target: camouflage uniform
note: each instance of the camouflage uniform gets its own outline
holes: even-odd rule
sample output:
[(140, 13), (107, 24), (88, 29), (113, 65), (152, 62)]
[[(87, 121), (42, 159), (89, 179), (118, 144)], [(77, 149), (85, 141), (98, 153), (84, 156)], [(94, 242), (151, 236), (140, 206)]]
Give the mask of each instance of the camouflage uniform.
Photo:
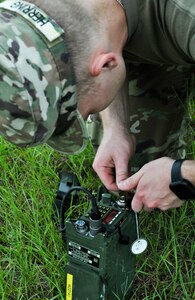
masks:
[[(129, 83), (129, 97), (130, 109), (129, 113), (130, 123), (130, 131), (135, 135), (137, 142), (136, 154), (131, 164), (136, 170), (149, 161), (162, 156), (169, 156), (174, 158), (185, 157), (185, 143), (183, 137), (185, 133), (185, 120), (187, 93), (190, 81), (195, 70), (195, 0), (121, 0), (126, 12), (129, 36), (127, 43), (124, 49), (124, 57), (127, 68), (127, 76)], [(102, 130), (100, 126), (97, 134), (98, 121), (96, 116), (96, 120), (89, 125), (95, 128), (89, 130), (93, 133), (92, 140), (96, 149), (100, 141)]]
[(129, 76), (129, 101), (131, 101), (130, 110), (130, 118), (131, 132), (135, 135), (137, 142), (136, 155), (132, 163), (133, 166), (140, 167), (147, 162), (162, 156), (168, 156), (174, 158), (185, 157), (185, 144), (184, 137), (186, 133), (186, 110), (187, 88), (187, 82), (191, 75), (191, 71), (185, 67), (149, 65), (140, 64), (141, 65), (130, 65), (127, 67), (131, 70)]
[[(0, 24), (1, 28), (0, 39), (0, 132), (9, 141), (20, 146), (32, 146), (46, 142), (57, 150), (66, 153), (78, 153), (84, 149), (88, 135), (86, 131), (84, 122), (77, 109), (74, 72), (71, 67), (71, 58), (65, 40), (64, 31), (51, 17), (56, 15), (52, 10), (50, 17), (43, 11), (35, 5), (22, 1), (8, 0), (0, 4)], [(184, 116), (186, 95), (185, 84), (192, 74), (195, 60), (195, 43), (194, 39), (195, 21), (195, 5), (193, 0), (121, 0), (126, 12), (129, 36), (124, 52), (124, 56), (127, 66), (127, 74), (129, 82), (130, 120), (132, 132), (137, 136), (137, 148), (135, 160), (135, 166), (141, 166), (147, 161), (163, 155), (177, 157), (185, 154), (182, 151), (184, 143), (182, 139), (180, 127)], [(89, 128), (95, 132), (92, 136), (92, 141), (97, 145), (101, 138), (102, 130), (98, 121), (90, 123), (96, 125)], [(99, 129), (94, 131), (94, 127)]]
[(57, 150), (66, 153), (77, 153), (83, 150), (85, 146), (87, 138), (87, 133), (83, 119), (77, 109), (75, 78), (72, 68), (71, 57), (65, 42), (64, 31), (55, 21), (39, 8), (32, 4), (22, 1), (17, 1), (11, 0), (0, 3), (0, 25), (1, 29), (0, 36), (0, 132), (7, 140), (19, 146), (34, 146), (46, 142), (51, 146)]

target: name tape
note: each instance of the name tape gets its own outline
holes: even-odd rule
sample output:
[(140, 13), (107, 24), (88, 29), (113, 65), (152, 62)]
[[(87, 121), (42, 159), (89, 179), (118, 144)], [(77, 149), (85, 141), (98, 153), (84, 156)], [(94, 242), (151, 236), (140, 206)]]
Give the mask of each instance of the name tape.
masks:
[[(7, 0), (7, 1), (0, 3), (0, 8), (4, 8), (6, 10), (14, 12), (20, 15), (26, 19), (42, 33), (49, 42), (53, 42), (54, 41), (61, 36), (64, 32), (63, 30), (57, 23), (53, 24), (55, 21), (53, 20), (44, 12), (39, 8), (34, 5), (29, 3), (25, 1), (21, 1)], [(58, 30), (55, 29), (58, 28)]]

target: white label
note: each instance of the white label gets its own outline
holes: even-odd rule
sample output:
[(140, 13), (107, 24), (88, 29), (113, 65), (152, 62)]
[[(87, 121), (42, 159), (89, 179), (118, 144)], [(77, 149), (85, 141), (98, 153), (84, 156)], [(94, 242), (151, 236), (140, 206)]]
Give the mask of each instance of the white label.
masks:
[(7, 10), (12, 11), (20, 15), (26, 19), (42, 33), (46, 38), (49, 42), (52, 42), (58, 38), (64, 33), (63, 29), (56, 24), (56, 26), (58, 26), (60, 32), (57, 31), (51, 21), (51, 18), (45, 13), (40, 9), (34, 5), (25, 1), (18, 1), (10, 0), (2, 3), (0, 3), (0, 8), (3, 8)]
[(146, 249), (148, 244), (146, 240), (144, 239), (138, 239), (136, 240), (135, 240), (131, 247), (131, 252), (136, 255), (139, 254), (143, 253)]

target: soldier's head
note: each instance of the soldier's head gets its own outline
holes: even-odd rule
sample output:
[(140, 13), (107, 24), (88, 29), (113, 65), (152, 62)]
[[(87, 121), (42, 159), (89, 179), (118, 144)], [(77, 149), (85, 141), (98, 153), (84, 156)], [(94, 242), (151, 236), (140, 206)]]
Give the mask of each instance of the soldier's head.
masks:
[[(33, 146), (46, 142), (57, 150), (67, 153), (76, 153), (83, 149), (87, 134), (82, 116), (87, 119), (88, 114), (102, 110), (109, 104), (124, 81), (125, 69), (122, 57), (122, 47), (115, 43), (114, 34), (105, 28), (106, 20), (99, 11), (101, 7), (94, 5), (95, 1), (63, 0), (50, 1), (46, 0), (29, 0), (29, 2), (8, 0), (0, 4), (0, 127), (0, 133), (9, 141), (19, 146)], [(105, 0), (99, 0), (104, 3), (106, 8)], [(111, 51), (116, 48), (116, 52)]]

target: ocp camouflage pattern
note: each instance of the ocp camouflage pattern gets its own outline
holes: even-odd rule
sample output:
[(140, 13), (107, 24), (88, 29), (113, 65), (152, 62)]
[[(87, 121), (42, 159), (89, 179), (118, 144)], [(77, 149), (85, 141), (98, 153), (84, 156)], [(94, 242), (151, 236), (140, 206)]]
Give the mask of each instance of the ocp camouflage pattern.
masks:
[[(75, 80), (70, 59), (70, 55), (68, 51), (63, 36), (53, 43), (49, 43), (42, 34), (25, 20), (21, 16), (0, 8), (0, 114), (0, 132), (7, 140), (19, 146), (34, 146), (46, 142), (50, 139), (51, 145), (54, 145), (57, 150), (67, 153), (78, 152), (83, 145), (86, 135), (83, 120), (77, 120), (78, 113), (76, 109), (76, 93)], [(50, 138), (56, 129), (56, 125), (60, 114), (63, 123), (71, 123), (74, 118), (76, 126), (58, 138), (59, 145), (55, 145), (55, 137)], [(56, 28), (59, 26), (53, 22)]]

